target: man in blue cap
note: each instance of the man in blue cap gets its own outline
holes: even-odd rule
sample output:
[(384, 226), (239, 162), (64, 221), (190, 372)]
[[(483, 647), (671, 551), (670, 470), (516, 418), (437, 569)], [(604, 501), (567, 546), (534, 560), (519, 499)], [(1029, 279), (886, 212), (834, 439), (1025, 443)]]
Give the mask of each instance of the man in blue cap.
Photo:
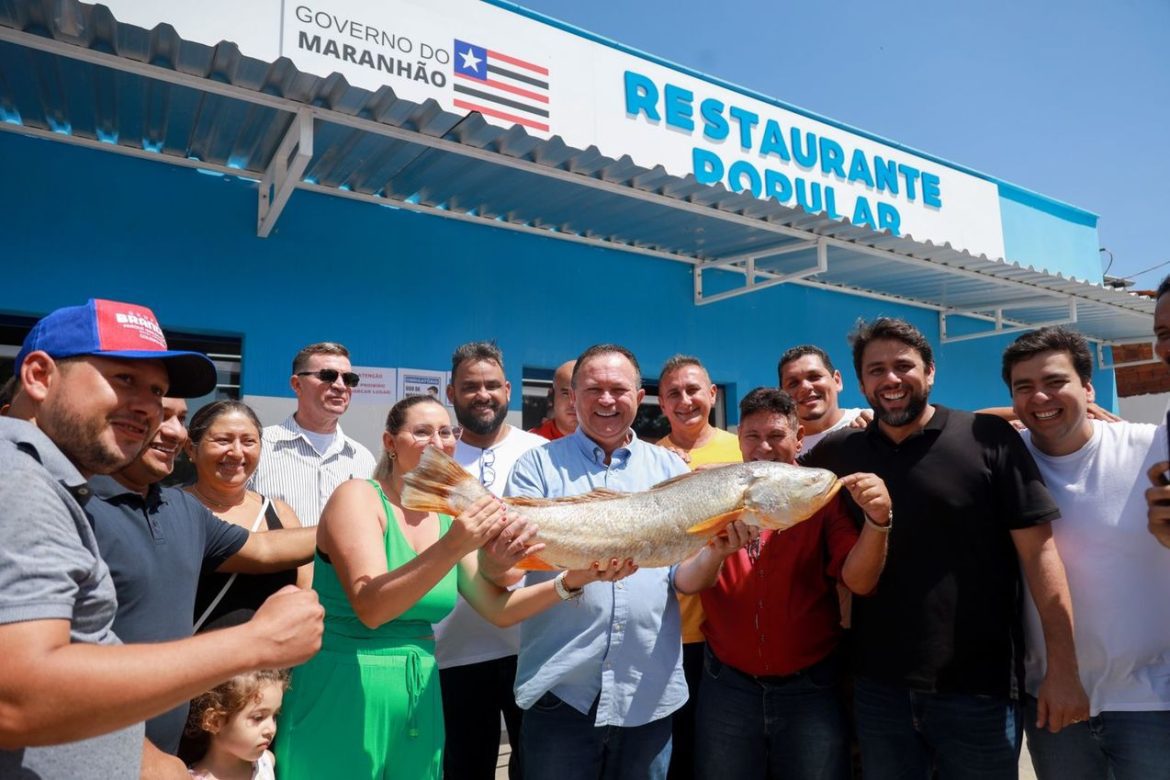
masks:
[(164, 711), (240, 672), (293, 665), (310, 657), (320, 645), (322, 611), (312, 592), (290, 590), (273, 595), (249, 624), (181, 641), (147, 645), (122, 645), (110, 629), (116, 612), (115, 589), (81, 505), (91, 496), (87, 477), (116, 471), (132, 461), (152, 437), (162, 418), (162, 396), (196, 397), (211, 391), (215, 384), (214, 365), (199, 353), (170, 351), (154, 314), (144, 306), (94, 299), (85, 305), (59, 309), (36, 323), (14, 362), (19, 383), (6, 418), (0, 419), (0, 587), (0, 771), (0, 776), (138, 777), (143, 743), (142, 720)]

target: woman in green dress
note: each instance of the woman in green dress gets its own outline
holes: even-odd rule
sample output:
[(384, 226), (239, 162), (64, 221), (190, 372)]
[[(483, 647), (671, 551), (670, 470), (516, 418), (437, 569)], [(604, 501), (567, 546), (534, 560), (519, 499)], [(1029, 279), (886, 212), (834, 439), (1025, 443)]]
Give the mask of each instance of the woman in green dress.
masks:
[[(553, 581), (511, 590), (502, 590), (476, 574), (477, 550), (496, 541), (513, 562), (527, 554), (525, 522), (508, 514), (502, 500), (487, 495), (456, 518), (404, 509), (400, 501), (403, 474), (415, 467), (428, 445), (453, 454), (461, 429), (452, 426), (447, 410), (431, 396), (409, 396), (390, 410), (383, 438), (385, 451), (374, 480), (351, 480), (341, 485), (326, 503), (318, 529), (314, 584), (327, 615), (321, 653), (293, 671), (290, 690), (285, 698), (276, 753), (281, 780), (308, 778), (440, 778), (444, 730), (432, 627), (454, 607), (457, 591), (488, 620), (508, 626), (560, 602)], [(571, 592), (591, 581), (621, 579), (637, 568), (629, 564), (608, 572), (568, 572), (561, 583)]]

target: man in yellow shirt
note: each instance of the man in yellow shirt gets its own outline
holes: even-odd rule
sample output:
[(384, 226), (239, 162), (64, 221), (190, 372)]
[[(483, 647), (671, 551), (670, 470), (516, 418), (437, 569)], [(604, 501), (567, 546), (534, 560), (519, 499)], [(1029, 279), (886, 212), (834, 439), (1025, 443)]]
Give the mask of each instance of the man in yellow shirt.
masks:
[[(693, 356), (677, 355), (667, 361), (660, 372), (658, 394), (659, 404), (671, 427), (671, 433), (655, 443), (677, 453), (693, 469), (709, 464), (742, 462), (737, 436), (711, 425), (710, 417), (718, 392), (700, 361)], [(678, 594), (681, 616), (684, 672), (687, 680), (689, 695), (687, 705), (675, 712), (672, 733), (672, 754), (668, 778), (692, 778), (694, 774), (694, 708), (703, 671), (704, 638), (700, 627), (703, 621), (702, 605), (698, 597)]]

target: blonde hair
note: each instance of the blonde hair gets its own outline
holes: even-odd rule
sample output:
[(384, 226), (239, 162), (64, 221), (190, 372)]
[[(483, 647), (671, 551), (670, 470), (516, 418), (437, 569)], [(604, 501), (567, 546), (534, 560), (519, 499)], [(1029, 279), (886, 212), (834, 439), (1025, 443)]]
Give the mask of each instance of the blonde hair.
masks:
[[(385, 430), (392, 434), (397, 434), (405, 424), (407, 411), (412, 407), (420, 403), (434, 403), (443, 406), (437, 399), (429, 395), (414, 395), (400, 400), (391, 408), (387, 416)], [(388, 450), (384, 449), (372, 475), (374, 479), (381, 481), (388, 481), (393, 471), (394, 463)]]

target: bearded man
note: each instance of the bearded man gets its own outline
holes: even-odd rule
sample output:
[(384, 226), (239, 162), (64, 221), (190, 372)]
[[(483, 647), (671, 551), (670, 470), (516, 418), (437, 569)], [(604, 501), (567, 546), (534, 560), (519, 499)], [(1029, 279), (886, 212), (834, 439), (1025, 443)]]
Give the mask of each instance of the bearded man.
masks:
[(1080, 682), (1073, 642), (1071, 606), (1065, 570), (1052, 536), (1051, 522), (1060, 514), (1031, 455), (1009, 423), (997, 417), (950, 409), (929, 400), (936, 369), (930, 344), (910, 322), (884, 317), (861, 325), (851, 337), (856, 376), (876, 418), (865, 430), (844, 429), (827, 436), (801, 463), (830, 469), (839, 475), (871, 471), (885, 482), (898, 516), (887, 527), (890, 538), (887, 564), (873, 593), (853, 600), (855, 712), (865, 778), (924, 777), (1017, 777), (1022, 723), (1019, 699), (1022, 689), (1021, 573), (1039, 609), (1047, 651), (1047, 671), (1039, 687), (1037, 725), (1055, 731), (1088, 717), (1088, 701)]
[[(500, 628), (489, 624), (460, 597), (452, 614), (435, 626), (437, 659), (443, 695), (446, 742), (443, 771), (448, 780), (488, 778), (494, 776), (500, 741), (499, 720), (502, 712), (512, 748), (509, 770), (510, 778), (519, 778), (521, 761), (519, 739), (522, 710), (517, 707), (512, 690), (520, 641), (520, 627)], [(495, 343), (479, 341), (460, 345), (452, 355), (452, 377), (446, 393), (462, 431), (454, 458), (492, 492), (501, 497), (516, 458), (529, 449), (547, 440), (506, 423), (511, 386), (506, 378), (502, 353)]]

